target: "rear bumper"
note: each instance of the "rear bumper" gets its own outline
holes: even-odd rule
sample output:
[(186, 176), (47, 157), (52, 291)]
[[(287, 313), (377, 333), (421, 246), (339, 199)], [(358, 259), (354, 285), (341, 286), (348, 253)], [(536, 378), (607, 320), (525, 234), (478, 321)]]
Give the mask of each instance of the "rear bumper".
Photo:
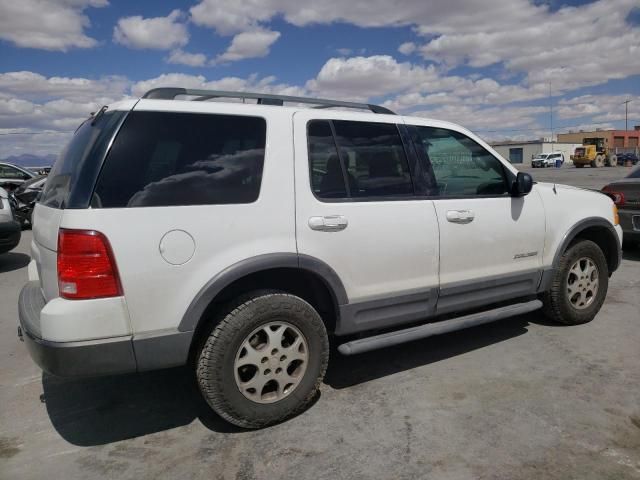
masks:
[(32, 358), (36, 364), (45, 371), (53, 375), (68, 377), (94, 376), (132, 372), (136, 372), (136, 363), (131, 336), (85, 341), (61, 342), (49, 341), (41, 338), (40, 313), (45, 306), (45, 302), (37, 282), (28, 282), (22, 290), (19, 299), (19, 335), (23, 339)]
[(21, 236), (21, 228), (20, 223), (14, 220), (6, 222), (0, 222), (0, 253), (8, 252), (17, 246), (20, 240)]
[[(18, 335), (25, 343), (32, 359), (43, 370), (53, 375), (64, 377), (90, 377), (159, 369), (183, 365), (187, 362), (193, 335), (192, 331), (181, 332), (171, 329), (135, 335), (116, 336), (94, 340), (61, 342), (44, 339), (51, 327), (44, 328), (44, 336), (41, 322), (59, 324), (77, 318), (77, 313), (68, 312), (54, 315), (43, 313), (46, 304), (38, 281), (31, 281), (24, 286), (19, 296), (19, 324)], [(84, 310), (80, 300), (73, 303), (83, 315), (84, 324), (90, 324), (91, 310)], [(56, 300), (52, 300), (47, 306), (48, 309)], [(109, 318), (98, 317), (107, 322)]]

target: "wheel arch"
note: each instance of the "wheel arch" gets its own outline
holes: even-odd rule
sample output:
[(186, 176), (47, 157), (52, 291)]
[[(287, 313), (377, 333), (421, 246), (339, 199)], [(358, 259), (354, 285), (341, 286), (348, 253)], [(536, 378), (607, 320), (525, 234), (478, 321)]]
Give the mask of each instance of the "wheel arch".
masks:
[(207, 329), (212, 323), (208, 321), (214, 314), (216, 308), (245, 293), (256, 290), (269, 289), (281, 290), (299, 296), (316, 308), (319, 312), (329, 332), (334, 330), (339, 321), (340, 305), (348, 304), (348, 299), (344, 286), (336, 273), (329, 265), (314, 257), (292, 253), (273, 253), (249, 258), (230, 266), (209, 280), (193, 299), (182, 318), (178, 328), (179, 332), (192, 332), (192, 349), (202, 335), (202, 331)]
[(618, 268), (621, 260), (621, 249), (616, 231), (609, 221), (600, 217), (590, 217), (584, 219), (572, 226), (570, 230), (565, 234), (556, 251), (553, 261), (553, 267), (557, 268), (561, 256), (576, 240), (581, 239), (591, 240), (599, 246), (605, 255), (610, 275)]

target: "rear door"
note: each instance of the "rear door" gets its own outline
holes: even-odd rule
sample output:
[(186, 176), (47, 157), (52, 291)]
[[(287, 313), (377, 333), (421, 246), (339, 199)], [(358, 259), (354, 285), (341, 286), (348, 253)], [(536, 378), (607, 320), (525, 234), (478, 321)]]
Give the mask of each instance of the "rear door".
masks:
[(433, 174), (437, 189), (433, 198), (440, 230), (440, 291), (437, 314), (466, 309), (535, 293), (540, 279), (545, 230), (545, 216), (541, 200), (535, 191), (523, 197), (512, 197), (509, 192), (509, 184), (516, 175), (485, 147), (464, 133), (444, 127), (423, 125), (409, 127), (421, 157)]
[(435, 304), (438, 282), (438, 226), (433, 203), (418, 192), (415, 151), (404, 142), (396, 118), (388, 116), (340, 113), (338, 121), (336, 112), (321, 112), (310, 110), (294, 114), (294, 128), (297, 249), (302, 258), (311, 257), (322, 262), (335, 271), (345, 287), (349, 304), (341, 306), (341, 319), (337, 329), (339, 334), (398, 324), (425, 317), (431, 313)]

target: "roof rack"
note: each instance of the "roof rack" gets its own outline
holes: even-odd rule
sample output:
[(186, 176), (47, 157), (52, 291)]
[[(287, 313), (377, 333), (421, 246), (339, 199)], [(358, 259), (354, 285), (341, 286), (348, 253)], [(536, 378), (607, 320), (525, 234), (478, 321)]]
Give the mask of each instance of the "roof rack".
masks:
[(340, 101), (314, 98), (246, 92), (237, 92), (210, 90), (190, 89), (170, 87), (156, 88), (148, 91), (141, 97), (147, 99), (158, 99), (173, 100), (178, 96), (184, 95), (189, 96), (195, 96), (194, 101), (204, 101), (215, 98), (227, 98), (256, 99), (258, 104), (283, 106), (284, 102), (310, 104), (317, 106), (313, 108), (322, 108), (339, 107), (370, 110), (374, 113), (395, 115), (394, 112), (382, 106), (371, 104)]

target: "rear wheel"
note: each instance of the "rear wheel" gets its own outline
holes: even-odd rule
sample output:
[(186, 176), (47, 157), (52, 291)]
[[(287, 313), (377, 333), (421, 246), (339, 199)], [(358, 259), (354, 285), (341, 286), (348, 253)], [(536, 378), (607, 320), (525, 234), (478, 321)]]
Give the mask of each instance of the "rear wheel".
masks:
[(280, 292), (257, 292), (237, 302), (235, 308), (231, 308), (210, 334), (203, 347), (198, 358), (196, 373), (200, 389), (205, 399), (214, 411), (227, 421), (244, 428), (258, 428), (277, 423), (303, 410), (313, 400), (326, 371), (329, 354), (327, 334), (322, 320), (313, 307), (299, 297)]
[(575, 325), (590, 322), (599, 311), (606, 297), (608, 286), (608, 269), (605, 257), (599, 246), (590, 240), (580, 240), (572, 245), (563, 253), (553, 279), (551, 288), (543, 294), (544, 311), (546, 316), (552, 320), (568, 325)]
[(611, 155), (608, 160), (608, 166), (613, 167), (617, 167), (618, 165), (617, 156), (615, 155)]

